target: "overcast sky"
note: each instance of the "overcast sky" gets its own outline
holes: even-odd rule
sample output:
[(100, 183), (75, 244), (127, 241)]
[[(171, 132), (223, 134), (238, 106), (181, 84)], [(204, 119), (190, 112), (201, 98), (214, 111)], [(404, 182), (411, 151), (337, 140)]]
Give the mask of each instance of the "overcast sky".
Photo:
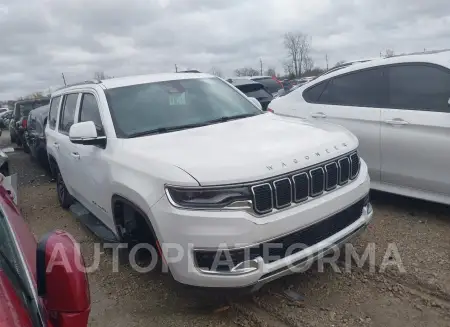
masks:
[(313, 58), (317, 66), (325, 67), (325, 55), (328, 54), (330, 65), (334, 65), (337, 61), (379, 56), (380, 52), (390, 47), (395, 53), (448, 48), (450, 43), (450, 6), (447, 0), (200, 0), (0, 0), (0, 100), (15, 98), (62, 84), (61, 74), (63, 71), (69, 84), (92, 77), (95, 71), (103, 71), (108, 75), (118, 76), (173, 71), (175, 62), (180, 69), (191, 68), (207, 71), (214, 67), (218, 68), (226, 75), (231, 75), (234, 69), (246, 66), (259, 69), (259, 57), (263, 60), (264, 68), (273, 67), (279, 72), (283, 72), (282, 63), (286, 56), (283, 44), (283, 33), (300, 31), (312, 37)]

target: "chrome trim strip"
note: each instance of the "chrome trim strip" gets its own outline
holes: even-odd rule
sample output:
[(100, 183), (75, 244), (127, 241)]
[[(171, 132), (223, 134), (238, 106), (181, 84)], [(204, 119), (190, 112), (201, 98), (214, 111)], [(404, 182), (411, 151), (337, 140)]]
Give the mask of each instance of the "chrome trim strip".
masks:
[[(322, 167), (318, 167), (309, 171), (310, 177), (311, 177), (310, 182), (311, 183), (310, 192), (311, 197), (315, 197), (320, 195), (323, 194), (323, 193), (325, 189), (325, 172), (323, 168)], [(313, 188), (314, 178), (312, 174), (315, 171), (319, 171), (317, 170), (322, 171), (323, 177), (323, 183), (321, 192), (313, 193)]]
[[(350, 159), (347, 157), (345, 157), (338, 160), (339, 170), (339, 179), (338, 181), (340, 186), (347, 184), (349, 181), (351, 172)], [(348, 163), (349, 167), (348, 176), (349, 178), (343, 182), (342, 182), (341, 178), (342, 170), (341, 162), (344, 161), (345, 159)]]
[[(305, 172), (292, 176), (292, 178), (294, 185), (294, 202), (297, 203), (303, 202), (307, 200), (309, 197), (310, 191), (310, 179), (308, 173)], [(304, 175), (305, 175), (307, 180), (307, 185), (308, 193), (306, 197), (299, 199), (297, 199), (296, 188), (296, 183), (295, 178), (300, 176)]]
[[(360, 167), (361, 167), (361, 163), (360, 158), (357, 152), (355, 152), (349, 156), (350, 160), (350, 179), (353, 180), (359, 175)], [(353, 157), (355, 157), (355, 155), (358, 162), (358, 168), (355, 174), (352, 174)]]
[(18, 255), (21, 265), (25, 272), (27, 286), (30, 288), (32, 297), (36, 307), (38, 308), (38, 315), (42, 326), (48, 326), (46, 319), (45, 311), (40, 302), (39, 298), (34, 281), (35, 281), (29, 270), (20, 245), (17, 238), (15, 233), (7, 217), (7, 216), (2, 208), (0, 208), (2, 214), (5, 218), (6, 225), (14, 243), (14, 246)]
[[(289, 178), (285, 178), (283, 179), (277, 180), (272, 183), (274, 183), (275, 197), (275, 205), (277, 209), (281, 209), (290, 206), (293, 201), (292, 194), (292, 183), (290, 179)], [(290, 192), (290, 199), (288, 203), (284, 205), (280, 206), (278, 203), (277, 185), (276, 184), (286, 180), (289, 182)]]
[[(339, 168), (336, 162), (333, 162), (326, 165), (325, 166), (325, 190), (328, 191), (334, 190), (337, 187), (339, 179)], [(336, 169), (336, 183), (330, 188), (328, 187), (329, 183), (328, 178), (328, 168), (326, 168), (332, 165), (334, 165)]]
[[(272, 187), (270, 183), (265, 183), (263, 184), (259, 184), (251, 187), (251, 191), (253, 196), (253, 202), (254, 206), (253, 207), (256, 213), (261, 214), (265, 214), (271, 212), (273, 212), (272, 211), (274, 207), (273, 202), (273, 191)], [(257, 205), (256, 196), (254, 190), (254, 189), (258, 187), (264, 186), (267, 185), (268, 185), (270, 189), (271, 197), (271, 205), (270, 209), (264, 210), (266, 211), (261, 211), (257, 210)]]

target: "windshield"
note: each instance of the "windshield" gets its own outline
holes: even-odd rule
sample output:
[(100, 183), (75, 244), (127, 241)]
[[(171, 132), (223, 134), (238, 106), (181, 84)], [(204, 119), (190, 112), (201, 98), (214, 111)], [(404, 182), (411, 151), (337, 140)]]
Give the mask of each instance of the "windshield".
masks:
[(107, 90), (106, 95), (116, 131), (117, 137), (125, 138), (157, 130), (193, 125), (201, 125), (217, 119), (260, 114), (263, 112), (257, 108), (248, 100), (223, 81), (217, 78), (195, 78), (126, 86)]

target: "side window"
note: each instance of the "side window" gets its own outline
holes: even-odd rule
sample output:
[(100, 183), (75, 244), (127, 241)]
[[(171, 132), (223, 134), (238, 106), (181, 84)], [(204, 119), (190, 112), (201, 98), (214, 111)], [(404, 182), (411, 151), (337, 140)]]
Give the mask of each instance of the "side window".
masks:
[(450, 98), (450, 73), (443, 69), (429, 65), (401, 65), (397, 66), (393, 66), (389, 68), (389, 99), (390, 107), (394, 108), (441, 112), (450, 112), (448, 102)]
[(330, 81), (320, 97), (319, 102), (322, 103), (336, 105), (370, 107), (385, 107), (387, 103), (387, 97), (388, 93), (383, 71), (383, 68), (379, 68), (375, 69), (370, 69), (335, 77)]
[(57, 114), (59, 106), (61, 100), (61, 96), (57, 96), (59, 97), (52, 98), (51, 103), (49, 114), (49, 126), (51, 129), (55, 129), (56, 125)]
[(84, 93), (82, 97), (81, 106), (80, 104), (79, 122), (93, 121), (96, 127), (98, 136), (103, 136), (105, 135), (100, 115), (97, 101), (94, 95), (88, 93)]
[(78, 93), (73, 93), (75, 94), (69, 94), (65, 96), (61, 113), (59, 121), (59, 131), (65, 133), (69, 133), (70, 128), (73, 124), (74, 122), (76, 106), (78, 97)]
[(310, 88), (309, 88), (303, 92), (303, 98), (304, 98), (306, 102), (312, 103), (316, 103), (324, 90), (326, 85), (327, 85), (328, 81), (324, 81)]

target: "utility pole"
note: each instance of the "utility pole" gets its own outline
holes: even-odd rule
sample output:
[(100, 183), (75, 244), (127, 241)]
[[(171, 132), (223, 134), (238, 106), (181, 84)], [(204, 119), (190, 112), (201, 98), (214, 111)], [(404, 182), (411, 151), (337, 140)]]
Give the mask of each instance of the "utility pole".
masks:
[(328, 58), (328, 54), (326, 54), (326, 58), (324, 59), (326, 59), (327, 71), (329, 69)]
[(260, 76), (264, 75), (263, 74), (263, 63), (261, 57), (260, 59)]
[(178, 68), (176, 63), (175, 66), (175, 71), (178, 72)]
[(63, 81), (65, 86), (67, 86), (65, 78), (64, 73), (60, 73), (62, 74)]

